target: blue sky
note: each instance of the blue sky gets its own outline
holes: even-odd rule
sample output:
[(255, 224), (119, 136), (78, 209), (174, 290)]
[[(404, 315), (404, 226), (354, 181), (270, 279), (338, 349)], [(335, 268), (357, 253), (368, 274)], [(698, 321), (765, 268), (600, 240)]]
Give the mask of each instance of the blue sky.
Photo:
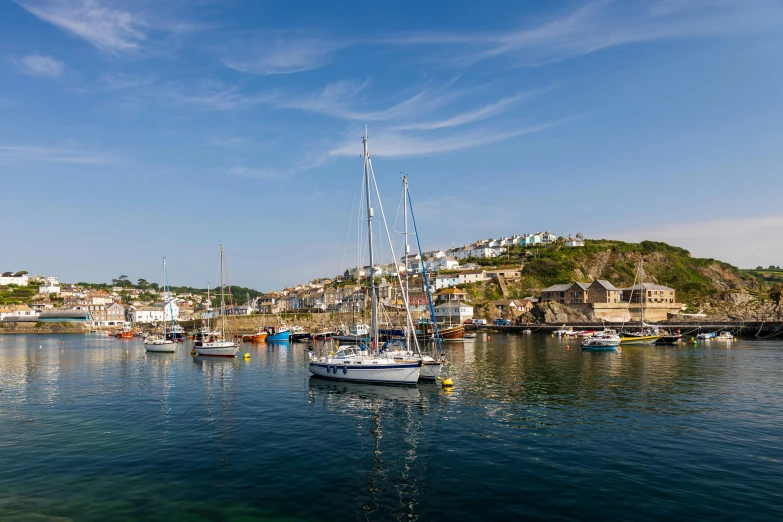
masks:
[(361, 168), (361, 137), (368, 124), (374, 165), (389, 214), (395, 215), (401, 171), (408, 172), (424, 248), (449, 247), (482, 238), (539, 230), (632, 240), (661, 239), (743, 266), (783, 264), (783, 248), (774, 240), (783, 228), (781, 159), (783, 148), (783, 2), (776, 0), (541, 1), (513, 2), (343, 2), (18, 0), (0, 2), (0, 192), (5, 226), (0, 251), (1, 270), (27, 270), (68, 280), (104, 281), (122, 274), (156, 280), (161, 255), (168, 255), (172, 284), (204, 285), (217, 277), (217, 241), (225, 242), (232, 282), (265, 290), (338, 272), (352, 199), (357, 197)]

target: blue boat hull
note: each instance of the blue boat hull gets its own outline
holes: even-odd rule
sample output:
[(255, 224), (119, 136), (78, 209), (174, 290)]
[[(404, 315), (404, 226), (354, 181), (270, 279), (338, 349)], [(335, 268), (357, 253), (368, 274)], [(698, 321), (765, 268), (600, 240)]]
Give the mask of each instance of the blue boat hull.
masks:
[(269, 335), (266, 337), (266, 341), (289, 341), (290, 339), (290, 332), (286, 331), (286, 332), (277, 333), (273, 335)]

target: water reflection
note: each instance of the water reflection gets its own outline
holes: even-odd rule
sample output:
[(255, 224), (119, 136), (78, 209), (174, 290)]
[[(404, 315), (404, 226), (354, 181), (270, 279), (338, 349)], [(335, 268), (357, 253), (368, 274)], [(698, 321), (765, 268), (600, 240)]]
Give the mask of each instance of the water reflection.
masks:
[(419, 508), (428, 469), (429, 447), (433, 442), (432, 438), (439, 424), (438, 391), (434, 385), (422, 385), (414, 387), (341, 382), (312, 377), (309, 380), (309, 403), (313, 406), (320, 406), (326, 411), (322, 414), (337, 414), (347, 418), (356, 426), (359, 443), (359, 466), (363, 471), (359, 489), (367, 494), (361, 501), (365, 520), (385, 520), (389, 518), (415, 520), (420, 517)]

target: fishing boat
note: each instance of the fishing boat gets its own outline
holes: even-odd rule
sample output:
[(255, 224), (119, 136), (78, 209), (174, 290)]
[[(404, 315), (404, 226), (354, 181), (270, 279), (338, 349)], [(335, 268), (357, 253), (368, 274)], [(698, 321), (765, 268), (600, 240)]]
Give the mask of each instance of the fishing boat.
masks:
[(310, 338), (310, 334), (303, 327), (299, 326), (291, 326), (290, 329), (290, 340), (295, 341), (300, 341), (305, 340)]
[(290, 328), (284, 325), (278, 326), (271, 326), (266, 328), (267, 335), (266, 340), (269, 341), (290, 341), (291, 335)]
[[(369, 277), (370, 287), (371, 324), (369, 330), (369, 345), (363, 343), (340, 346), (337, 350), (319, 358), (310, 352), (309, 371), (315, 376), (337, 380), (415, 385), (419, 378), (423, 361), (398, 361), (377, 351), (379, 337), (378, 330), (378, 293), (377, 284), (374, 277)], [(377, 193), (377, 185), (371, 183), (371, 167), (367, 137), (363, 141), (364, 171), (363, 181), (366, 198), (367, 240), (370, 267), (374, 267), (373, 222), (372, 196), (374, 187)], [(382, 203), (378, 194), (377, 202), (383, 215)]]
[(575, 336), (582, 338), (588, 338), (594, 335), (596, 331), (592, 330), (583, 330), (575, 332)]
[(346, 341), (356, 343), (365, 342), (369, 342), (370, 330), (370, 326), (363, 323), (353, 323), (345, 332), (345, 328), (340, 328), (337, 334), (330, 337), (334, 340), (341, 341)]
[(268, 334), (265, 329), (259, 328), (255, 333), (247, 334), (242, 334), (241, 338), (243, 342), (263, 342), (267, 338)]
[(178, 325), (172, 325), (170, 330), (168, 328), (165, 335), (166, 339), (173, 340), (181, 340), (186, 338), (186, 331), (182, 326)]
[(220, 306), (221, 328), (219, 336), (211, 336), (203, 340), (198, 340), (194, 342), (194, 349), (197, 354), (201, 356), (212, 356), (235, 357), (240, 347), (234, 342), (226, 340), (225, 311), (225, 289), (223, 285), (223, 280), (225, 269), (225, 257), (223, 244), (221, 242), (220, 247), (220, 258), (221, 296)]
[(132, 329), (131, 328), (126, 326), (121, 330), (114, 332), (114, 337), (118, 338), (127, 339), (131, 339), (134, 337), (134, 333)]
[(709, 340), (713, 339), (717, 336), (716, 332), (705, 332), (697, 334), (696, 338), (700, 340)]
[(581, 349), (588, 351), (616, 351), (621, 342), (621, 338), (614, 330), (603, 330), (605, 331), (595, 333), (584, 340), (581, 344)]
[(731, 332), (727, 331), (721, 331), (715, 338), (715, 340), (720, 341), (733, 341), (735, 340), (734, 336)]

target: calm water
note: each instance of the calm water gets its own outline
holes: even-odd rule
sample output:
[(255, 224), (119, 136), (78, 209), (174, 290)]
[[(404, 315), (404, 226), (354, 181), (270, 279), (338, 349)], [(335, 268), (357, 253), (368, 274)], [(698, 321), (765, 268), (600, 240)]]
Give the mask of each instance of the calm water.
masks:
[(456, 386), (450, 394), (431, 384), (410, 388), (333, 383), (311, 379), (305, 365), (306, 345), (269, 344), (249, 348), (251, 360), (193, 359), (186, 344), (175, 354), (146, 354), (140, 341), (119, 341), (100, 336), (0, 336), (0, 521), (33, 514), (82, 520), (442, 520), (543, 518), (560, 519), (783, 519), (783, 341), (741, 341), (730, 346), (713, 342), (708, 347), (624, 348), (620, 354), (585, 353), (549, 336), (491, 335), (470, 343), (446, 346)]

